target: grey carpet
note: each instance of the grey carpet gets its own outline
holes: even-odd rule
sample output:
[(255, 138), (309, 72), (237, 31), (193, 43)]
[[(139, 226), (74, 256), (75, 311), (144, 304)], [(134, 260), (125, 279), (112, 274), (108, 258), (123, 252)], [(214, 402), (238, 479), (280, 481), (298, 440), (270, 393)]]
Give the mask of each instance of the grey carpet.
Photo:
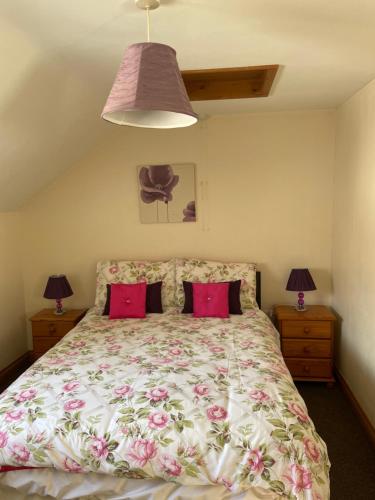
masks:
[(336, 383), (333, 388), (328, 388), (325, 384), (315, 383), (299, 383), (295, 384), (306, 403), (310, 415), (314, 422), (318, 432), (327, 444), (329, 457), (332, 465), (330, 476), (331, 482), (331, 500), (375, 500), (375, 450), (358, 420), (340, 386)]

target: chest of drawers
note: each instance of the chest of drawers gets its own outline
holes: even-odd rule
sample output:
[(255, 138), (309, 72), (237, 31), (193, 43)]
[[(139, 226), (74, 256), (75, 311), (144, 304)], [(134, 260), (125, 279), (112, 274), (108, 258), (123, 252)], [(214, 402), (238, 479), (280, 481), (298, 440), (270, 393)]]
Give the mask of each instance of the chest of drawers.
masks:
[(276, 324), (281, 336), (281, 342), (282, 352), (287, 366), (294, 380), (315, 381), (325, 381), (331, 383), (334, 381), (333, 372), (333, 361), (334, 327), (335, 317), (331, 311), (325, 306), (318, 305), (314, 306), (309, 306), (307, 310), (303, 312), (298, 311), (292, 306), (276, 306), (275, 311)]

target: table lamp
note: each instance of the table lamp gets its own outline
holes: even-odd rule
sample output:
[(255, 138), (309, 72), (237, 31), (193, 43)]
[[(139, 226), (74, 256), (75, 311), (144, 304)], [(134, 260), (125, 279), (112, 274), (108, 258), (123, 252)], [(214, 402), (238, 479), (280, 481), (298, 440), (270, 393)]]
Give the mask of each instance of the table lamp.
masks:
[(53, 275), (48, 278), (48, 280), (44, 294), (44, 297), (50, 299), (56, 299), (56, 308), (54, 313), (57, 315), (61, 315), (65, 312), (62, 306), (62, 299), (73, 295), (73, 292), (67, 279), (65, 275)]
[(316, 286), (308, 269), (307, 268), (303, 269), (292, 269), (287, 283), (286, 290), (291, 291), (298, 291), (298, 301), (296, 307), (296, 311), (306, 311), (304, 300), (304, 291), (309, 291), (316, 290)]

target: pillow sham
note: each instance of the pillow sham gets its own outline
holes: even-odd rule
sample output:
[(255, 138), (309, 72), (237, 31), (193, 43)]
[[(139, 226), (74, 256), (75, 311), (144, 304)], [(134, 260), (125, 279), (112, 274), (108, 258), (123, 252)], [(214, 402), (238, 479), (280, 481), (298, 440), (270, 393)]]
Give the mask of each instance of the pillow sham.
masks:
[[(241, 280), (235, 280), (237, 281), (226, 282), (229, 284), (228, 295), (229, 314), (239, 315), (243, 314), (241, 307), (240, 296)], [(185, 298), (184, 309), (180, 312), (184, 313), (193, 313), (193, 283), (185, 281), (183, 281), (183, 285)]]
[(123, 283), (135, 283), (143, 281), (150, 283), (162, 281), (163, 285), (161, 294), (163, 307), (175, 306), (175, 262), (173, 259), (168, 261), (159, 261), (155, 262), (149, 261), (118, 261), (114, 260), (100, 261), (97, 264), (97, 277), (95, 305), (99, 315), (101, 314), (105, 306), (107, 295), (106, 284)]
[(146, 312), (146, 293), (147, 285), (144, 281), (143, 283), (129, 284), (113, 284), (111, 287), (111, 293), (109, 317), (111, 319), (136, 318), (145, 318)]
[(194, 259), (178, 259), (176, 262), (176, 305), (183, 307), (184, 303), (184, 298), (183, 281), (196, 282), (221, 282), (241, 280), (240, 300), (242, 308), (258, 308), (256, 301), (256, 265), (249, 263), (228, 263), (213, 261)]
[[(162, 302), (161, 296), (162, 282), (161, 281), (151, 284), (147, 284), (146, 289), (146, 313), (163, 313)], [(109, 315), (111, 295), (111, 284), (107, 284), (107, 297), (102, 316)]]
[(197, 318), (206, 317), (229, 318), (229, 303), (228, 299), (229, 283), (192, 283), (193, 291), (193, 316)]

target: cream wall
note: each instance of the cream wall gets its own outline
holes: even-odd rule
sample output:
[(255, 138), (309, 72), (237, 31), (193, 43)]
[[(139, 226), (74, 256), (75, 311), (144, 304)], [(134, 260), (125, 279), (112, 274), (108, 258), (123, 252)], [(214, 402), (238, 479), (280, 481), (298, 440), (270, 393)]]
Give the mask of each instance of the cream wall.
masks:
[(20, 229), (20, 215), (16, 213), (0, 213), (0, 370), (12, 362), (24, 353), (27, 349), (24, 294), (23, 286), (22, 271)]
[(367, 415), (375, 426), (375, 330), (373, 314), (375, 307), (375, 261), (374, 257), (375, 243), (375, 80), (344, 104), (338, 111), (335, 180), (334, 192), (335, 196), (333, 226), (333, 306), (341, 318), (342, 322), (338, 348), (338, 362), (340, 370)]
[[(319, 291), (307, 294), (308, 301), (330, 303), (331, 289), (331, 255), (332, 199), (334, 149), (334, 111), (309, 111), (240, 115), (214, 117), (188, 129), (165, 131), (133, 129), (103, 124), (103, 143), (95, 147), (90, 154), (32, 200), (22, 211), (24, 237), (28, 248), (23, 258), (26, 310), (28, 315), (51, 303), (41, 297), (48, 275), (52, 273), (66, 273), (75, 292), (73, 297), (65, 301), (68, 307), (93, 305), (95, 289), (95, 266), (98, 259), (168, 258), (174, 256), (197, 256), (214, 259), (252, 261), (257, 262), (263, 274), (263, 307), (266, 311), (274, 303), (295, 301), (294, 294), (284, 291), (290, 267), (306, 266), (310, 267)], [(139, 223), (136, 165), (159, 162), (196, 162), (197, 171), (198, 223), (144, 225)]]

